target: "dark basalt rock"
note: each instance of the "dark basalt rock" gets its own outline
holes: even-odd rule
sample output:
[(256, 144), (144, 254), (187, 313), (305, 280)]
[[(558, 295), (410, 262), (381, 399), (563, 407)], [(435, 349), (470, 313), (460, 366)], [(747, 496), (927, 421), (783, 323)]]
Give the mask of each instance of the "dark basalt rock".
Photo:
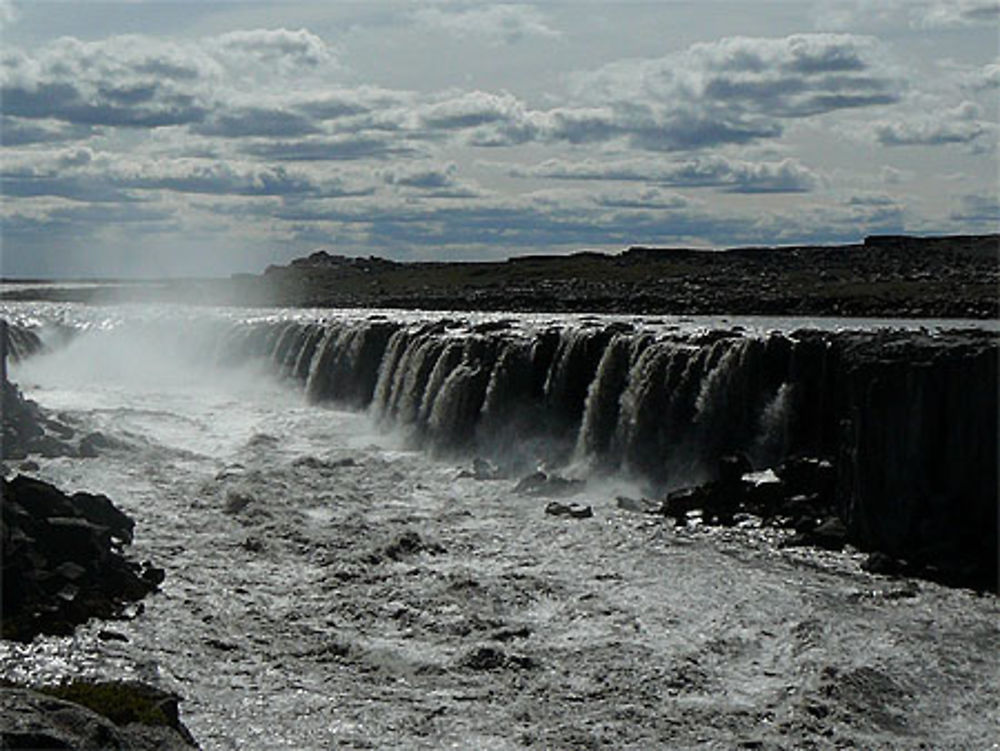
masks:
[(23, 459), (27, 457), (29, 443), (44, 435), (42, 412), (36, 403), (25, 398), (15, 384), (5, 381), (2, 385), (2, 445), (4, 459)]
[(925, 576), (996, 591), (998, 568), (998, 363), (996, 335), (956, 331), (946, 337), (890, 332), (872, 336), (848, 337), (839, 342), (842, 370), (838, 398), (843, 404), (836, 464), (838, 514), (847, 526), (851, 542), (866, 551), (879, 551), (893, 558), (906, 560)]
[(140, 600), (163, 582), (164, 572), (146, 561), (141, 565), (124, 559), (121, 549), (132, 540), (134, 522), (104, 496), (82, 493), (69, 496), (47, 483), (18, 474), (12, 481), (2, 480), (3, 638), (29, 642), (37, 634), (70, 634), (75, 626), (93, 617), (108, 618), (119, 616), (127, 602)]
[(35, 402), (25, 397), (15, 383), (7, 381), (2, 384), (2, 407), (0, 411), (2, 418), (2, 454), (5, 459), (25, 459), (30, 453), (47, 458), (64, 457), (93, 458), (108, 450), (121, 448), (121, 442), (100, 432), (93, 432), (79, 437), (75, 428), (68, 424), (66, 420), (52, 417)]
[(582, 491), (585, 485), (585, 480), (570, 479), (555, 475), (550, 475), (542, 471), (537, 471), (522, 478), (514, 487), (514, 491), (523, 495), (556, 497), (572, 495)]
[(399, 561), (408, 557), (424, 553), (431, 555), (437, 555), (445, 552), (444, 547), (437, 543), (424, 540), (416, 531), (408, 530), (387, 544), (368, 554), (364, 560), (368, 563), (376, 565), (385, 561)]
[(545, 511), (547, 515), (580, 519), (589, 518), (593, 516), (592, 507), (576, 503), (565, 504), (555, 501), (546, 504)]
[(832, 517), (816, 523), (811, 520), (806, 524), (801, 524), (796, 534), (784, 542), (784, 547), (794, 547), (803, 546), (816, 547), (828, 550), (842, 550), (848, 541), (848, 534), (847, 529), (843, 522), (837, 517)]
[(476, 671), (517, 670), (533, 669), (537, 667), (537, 663), (532, 658), (522, 655), (511, 654), (497, 647), (490, 645), (481, 645), (465, 653), (458, 661), (458, 665), (462, 668)]
[(0, 686), (0, 747), (7, 749), (64, 749), (76, 751), (188, 751), (199, 746), (179, 718), (177, 696), (148, 685), (133, 682), (113, 683), (74, 682), (60, 686), (36, 688)]

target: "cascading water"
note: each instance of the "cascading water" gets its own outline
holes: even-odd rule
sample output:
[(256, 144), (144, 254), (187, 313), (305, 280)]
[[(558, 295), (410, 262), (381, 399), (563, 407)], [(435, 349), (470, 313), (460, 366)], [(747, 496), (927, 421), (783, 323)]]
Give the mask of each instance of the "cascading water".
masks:
[[(21, 350), (12, 371), (29, 396), (78, 436), (95, 430), (113, 441), (96, 456), (31, 456), (40, 476), (68, 490), (108, 493), (136, 522), (135, 555), (167, 569), (167, 580), (134, 622), (90, 624), (71, 638), (0, 649), (0, 678), (53, 681), (87, 671), (150, 681), (185, 695), (184, 717), (204, 748), (500, 747), (509, 727), (543, 708), (552, 727), (566, 728), (565, 706), (628, 745), (648, 748), (677, 733), (677, 717), (691, 724), (683, 745), (700, 745), (709, 719), (724, 718), (717, 745), (759, 733), (762, 715), (815, 718), (808, 708), (836, 698), (835, 667), (851, 687), (900, 676), (919, 662), (927, 687), (957, 686), (963, 697), (920, 694), (914, 716), (932, 713), (913, 734), (945, 748), (954, 737), (936, 727), (982, 725), (969, 748), (989, 737), (984, 719), (996, 703), (980, 653), (994, 654), (996, 605), (963, 592), (872, 577), (858, 570), (859, 556), (777, 549), (771, 530), (675, 526), (636, 496), (711, 477), (720, 452), (744, 451), (759, 469), (799, 451), (833, 460), (843, 518), (857, 541), (897, 554), (948, 547), (978, 563), (996, 556), (988, 525), (996, 508), (996, 334), (893, 334), (873, 324), (868, 331), (800, 330), (801, 322), (729, 322), (391, 312), (5, 307), (17, 338), (45, 354)], [(539, 464), (594, 513), (591, 520), (546, 515), (550, 497), (520, 491), (517, 472)], [(575, 746), (588, 738), (569, 732), (525, 740), (525, 745)], [(844, 693), (829, 716), (857, 718), (857, 693)], [(784, 676), (795, 674), (819, 689), (791, 694)], [(860, 730), (843, 741), (855, 747), (880, 746)], [(623, 714), (619, 698), (637, 692), (643, 700)], [(925, 629), (930, 620), (957, 637), (945, 641)], [(858, 668), (857, 642), (868, 639), (867, 663)]]
[[(835, 454), (837, 410), (830, 408), (828, 361), (834, 334), (691, 330), (686, 332), (623, 321), (494, 322), (454, 319), (393, 320), (381, 315), (341, 316), (317, 320), (269, 316), (216, 320), (189, 336), (216, 364), (224, 366), (255, 361), (264, 362), (277, 374), (300, 382), (309, 400), (368, 410), (379, 423), (406, 429), (413, 440), (438, 450), (485, 454), (501, 458), (513, 468), (571, 462), (608, 472), (624, 472), (662, 487), (710, 478), (719, 455), (743, 451), (757, 466), (770, 466), (795, 451)], [(12, 351), (19, 356), (43, 345), (30, 327), (11, 326)], [(170, 345), (183, 350), (183, 340)]]

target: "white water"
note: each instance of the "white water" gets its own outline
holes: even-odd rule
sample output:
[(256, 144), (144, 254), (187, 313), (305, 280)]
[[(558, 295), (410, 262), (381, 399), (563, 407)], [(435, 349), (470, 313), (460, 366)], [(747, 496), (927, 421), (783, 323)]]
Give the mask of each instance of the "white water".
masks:
[[(864, 659), (850, 653), (874, 618), (888, 617), (846, 607), (841, 599), (882, 586), (856, 571), (857, 556), (819, 556), (827, 574), (793, 568), (764, 541), (759, 550), (665, 541), (668, 531), (615, 509), (614, 496), (638, 492), (624, 481), (592, 482), (577, 501), (594, 505), (594, 524), (545, 528), (539, 500), (515, 498), (512, 479), (481, 481), (459, 476), (457, 463), (434, 460), (364, 414), (307, 404), (302, 388), (253, 365), (224, 368), (214, 365), (194, 343), (220, 321), (367, 316), (367, 312), (243, 311), (7, 304), (0, 311), (16, 322), (56, 322), (90, 330), (64, 347), (17, 364), (10, 373), (26, 394), (82, 431), (101, 430), (124, 445), (95, 459), (42, 459), (39, 475), (67, 491), (103, 492), (138, 521), (132, 556), (167, 568), (163, 591), (145, 600), (145, 613), (130, 622), (87, 625), (74, 637), (0, 646), (0, 675), (23, 680), (53, 680), (70, 673), (140, 677), (185, 695), (183, 718), (206, 749), (317, 749), (338, 746), (392, 748), (516, 748), (526, 744), (505, 733), (504, 698), (490, 699), (494, 678), (472, 680), (454, 666), (487, 613), (502, 621), (550, 624), (537, 659), (557, 665), (552, 649), (578, 649), (609, 634), (611, 645), (642, 636), (648, 647), (674, 655), (718, 637), (718, 629), (745, 639), (742, 608), (757, 608), (775, 620), (770, 629), (806, 621), (799, 604), (823, 602), (823, 619), (837, 612), (840, 646), (822, 659), (846, 664)], [(948, 611), (969, 613), (955, 629), (972, 628), (989, 648), (997, 642), (995, 604), (930, 586), (918, 609), (901, 602), (891, 618), (902, 634), (921, 633), (927, 619)], [(527, 578), (535, 589), (516, 589), (506, 603), (470, 613), (462, 598), (416, 607), (415, 596), (468, 580), (509, 588)], [(983, 741), (992, 729), (983, 709), (995, 697), (979, 695), (952, 716), (930, 713), (945, 741)], [(724, 700), (741, 709), (787, 689), (781, 680), (742, 667), (729, 677)], [(750, 330), (793, 330), (816, 320), (629, 319), (646, 328), (688, 331), (740, 324)], [(417, 530), (425, 540), (444, 542), (447, 552), (378, 565), (364, 560), (403, 530)], [(618, 592), (599, 584), (597, 599), (616, 603), (583, 617), (595, 595), (571, 589), (605, 570)], [(449, 723), (425, 732), (414, 726), (417, 710), (430, 715), (438, 706), (457, 707)], [(515, 325), (536, 329), (561, 318), (517, 315)], [(960, 687), (982, 678), (981, 666), (950, 676)], [(888, 662), (899, 646), (876, 641), (868, 647)], [(785, 396), (777, 393), (765, 418), (778, 422)], [(127, 636), (128, 642), (98, 640), (103, 627)], [(462, 315), (470, 323), (497, 320), (503, 315)], [(404, 313), (415, 320), (437, 319), (439, 314)], [(461, 715), (472, 693), (477, 711)], [(773, 579), (760, 571), (764, 564), (777, 567)], [(246, 502), (237, 514), (225, 512), (235, 502)], [(850, 326), (877, 327), (879, 322), (852, 322)]]

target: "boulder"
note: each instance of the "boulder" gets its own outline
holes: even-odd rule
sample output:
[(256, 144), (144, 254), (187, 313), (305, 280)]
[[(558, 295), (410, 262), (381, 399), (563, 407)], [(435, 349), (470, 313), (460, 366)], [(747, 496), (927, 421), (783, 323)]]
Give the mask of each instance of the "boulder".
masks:
[(109, 618), (120, 615), (128, 602), (139, 600), (157, 588), (164, 578), (164, 572), (148, 562), (140, 565), (125, 559), (121, 551), (132, 539), (134, 522), (104, 496), (82, 493), (69, 496), (48, 483), (20, 475), (9, 481), (3, 478), (2, 531), (2, 634), (3, 638), (26, 641), (41, 633), (64, 635), (71, 633), (75, 626), (93, 617)]
[(74, 682), (60, 686), (41, 688), (9, 686), (0, 687), (0, 746), (6, 749), (64, 749), (78, 751), (114, 749), (125, 751), (188, 751), (199, 746), (179, 718), (177, 696), (148, 685), (133, 682), (113, 683)]
[(557, 475), (550, 475), (542, 471), (537, 471), (522, 478), (515, 486), (514, 491), (523, 495), (534, 496), (561, 497), (575, 494), (582, 491), (586, 482), (582, 480), (565, 478)]
[(546, 504), (545, 511), (546, 514), (554, 516), (574, 518), (580, 519), (593, 517), (593, 512), (591, 507), (575, 503), (565, 504), (555, 501)]

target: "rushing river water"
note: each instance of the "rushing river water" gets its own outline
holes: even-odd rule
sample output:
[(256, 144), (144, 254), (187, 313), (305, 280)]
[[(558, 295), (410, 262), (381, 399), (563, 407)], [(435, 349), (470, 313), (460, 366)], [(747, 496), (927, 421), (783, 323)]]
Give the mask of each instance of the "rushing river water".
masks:
[[(694, 448), (667, 458), (668, 474), (650, 478), (648, 444), (682, 435), (640, 432), (655, 405), (710, 427), (737, 382), (754, 409), (739, 424), (739, 447), (764, 459), (797, 437), (786, 429), (787, 376), (739, 380), (734, 373), (770, 373), (774, 356), (795, 362), (781, 347), (745, 345), (805, 328), (832, 331), (849, 325), (837, 320), (606, 317), (350, 311), (245, 310), (9, 303), (0, 312), (17, 325), (35, 327), (52, 348), (12, 365), (11, 376), (28, 396), (80, 431), (100, 431), (116, 441), (100, 458), (41, 458), (37, 475), (67, 490), (105, 493), (138, 522), (131, 555), (166, 568), (167, 580), (133, 620), (85, 625), (75, 636), (0, 646), (0, 675), (20, 680), (53, 681), (65, 675), (135, 676), (181, 693), (183, 719), (206, 749), (439, 748), (705, 748), (762, 747), (996, 748), (1000, 673), (1000, 609), (995, 598), (931, 584), (887, 580), (860, 572), (858, 554), (793, 551), (778, 548), (780, 533), (758, 529), (751, 520), (734, 530), (675, 529), (666, 520), (623, 511), (614, 500), (697, 479), (701, 468)], [(588, 482), (573, 500), (593, 506), (593, 519), (556, 519), (543, 515), (545, 500), (513, 492), (519, 474), (540, 462)], [(641, 374), (694, 383), (685, 403), (655, 401)], [(849, 327), (936, 329), (938, 322), (853, 321)], [(477, 451), (499, 462), (496, 476), (467, 471)], [(510, 399), (537, 392), (537, 409), (510, 412)], [(681, 437), (688, 446), (717, 434), (704, 427)], [(549, 347), (544, 373), (528, 373), (542, 346)], [(603, 332), (598, 354), (589, 351), (592, 332)]]

